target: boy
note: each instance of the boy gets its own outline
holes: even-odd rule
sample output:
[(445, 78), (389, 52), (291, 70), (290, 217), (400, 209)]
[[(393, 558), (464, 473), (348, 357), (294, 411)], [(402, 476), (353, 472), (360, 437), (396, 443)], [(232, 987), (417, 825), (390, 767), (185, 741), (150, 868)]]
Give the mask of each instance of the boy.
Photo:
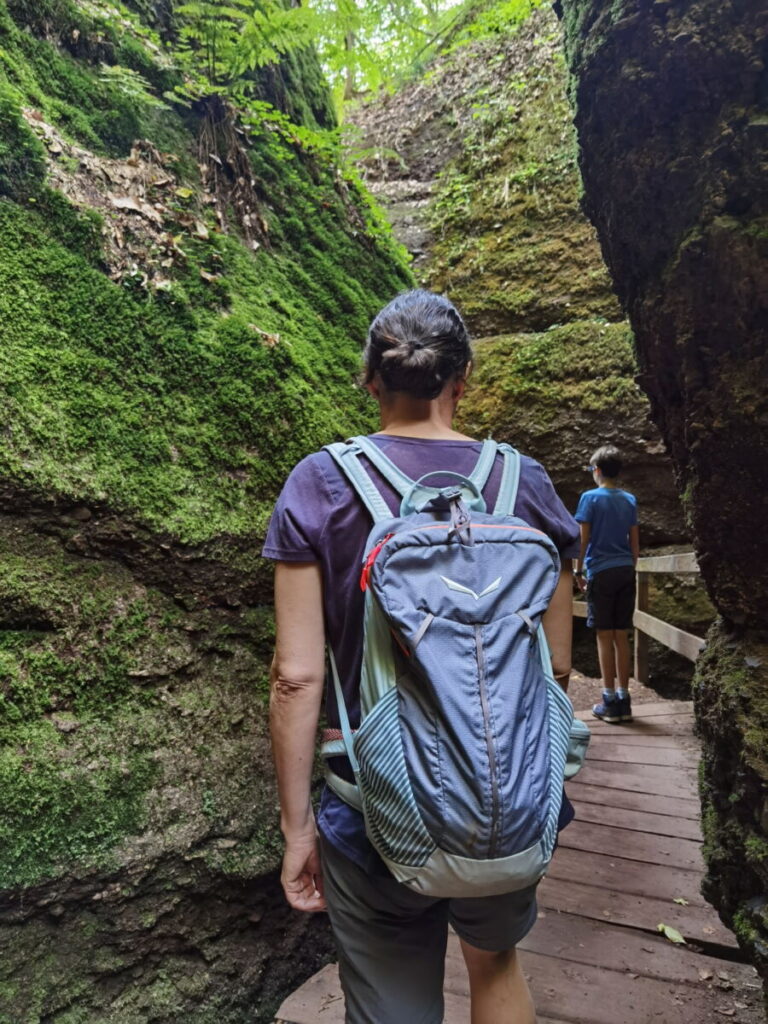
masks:
[(622, 465), (619, 450), (607, 444), (593, 453), (588, 467), (597, 486), (581, 495), (575, 517), (580, 525), (581, 546), (574, 573), (579, 588), (587, 593), (588, 612), (587, 625), (597, 629), (597, 646), (603, 689), (602, 701), (591, 708), (595, 717), (612, 724), (631, 721), (632, 715), (629, 689), (630, 655), (628, 632), (631, 628), (635, 601), (635, 568), (639, 554), (639, 532), (636, 497), (621, 488), (619, 481)]

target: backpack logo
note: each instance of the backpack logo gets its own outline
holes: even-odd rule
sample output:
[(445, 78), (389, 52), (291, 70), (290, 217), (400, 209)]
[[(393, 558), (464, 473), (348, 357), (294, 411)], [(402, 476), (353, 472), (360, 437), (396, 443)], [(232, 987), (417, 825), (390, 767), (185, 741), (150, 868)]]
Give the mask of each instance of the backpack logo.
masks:
[(470, 595), (477, 601), (481, 598), (499, 589), (502, 580), (501, 576), (478, 594), (472, 589), (445, 576), (440, 576), (441, 579), (449, 589)]

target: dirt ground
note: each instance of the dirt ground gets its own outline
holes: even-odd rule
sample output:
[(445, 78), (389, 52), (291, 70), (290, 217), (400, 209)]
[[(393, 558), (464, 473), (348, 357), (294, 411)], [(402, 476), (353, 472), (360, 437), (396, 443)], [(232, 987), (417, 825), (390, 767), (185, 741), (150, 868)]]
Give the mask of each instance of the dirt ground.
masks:
[[(572, 670), (568, 691), (568, 694), (576, 711), (588, 710), (600, 699), (602, 691), (600, 680), (586, 676), (576, 670)], [(649, 703), (665, 699), (662, 695), (650, 687), (632, 680), (630, 684), (630, 693), (633, 704)]]

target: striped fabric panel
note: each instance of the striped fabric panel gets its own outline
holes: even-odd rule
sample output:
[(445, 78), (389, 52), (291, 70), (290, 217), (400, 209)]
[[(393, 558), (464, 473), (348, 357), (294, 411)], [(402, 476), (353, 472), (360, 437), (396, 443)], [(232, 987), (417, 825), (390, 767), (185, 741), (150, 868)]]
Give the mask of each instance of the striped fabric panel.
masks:
[(423, 823), (413, 796), (407, 773), (400, 734), (397, 688), (392, 688), (378, 703), (364, 721), (355, 738), (354, 744), (360, 767), (359, 784), (363, 797), (368, 832), (375, 847), (388, 858), (399, 864), (416, 867), (426, 863), (436, 846)]
[(572, 707), (568, 698), (555, 681), (547, 677), (549, 715), (550, 753), (550, 781), (549, 804), (547, 823), (543, 837), (544, 848), (548, 859), (551, 855), (555, 844), (565, 769), (571, 722), (573, 717)]

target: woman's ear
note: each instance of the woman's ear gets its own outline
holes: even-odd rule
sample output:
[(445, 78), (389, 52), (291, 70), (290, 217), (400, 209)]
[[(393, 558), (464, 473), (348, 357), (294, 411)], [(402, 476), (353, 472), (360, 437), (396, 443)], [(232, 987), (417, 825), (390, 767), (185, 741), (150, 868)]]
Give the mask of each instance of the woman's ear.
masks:
[(377, 400), (380, 398), (381, 386), (380, 380), (377, 374), (370, 380), (365, 382), (364, 386), (372, 397)]
[(455, 401), (459, 401), (463, 397), (468, 379), (472, 371), (472, 364), (470, 360), (466, 365), (461, 373), (455, 378), (452, 392), (452, 396)]

